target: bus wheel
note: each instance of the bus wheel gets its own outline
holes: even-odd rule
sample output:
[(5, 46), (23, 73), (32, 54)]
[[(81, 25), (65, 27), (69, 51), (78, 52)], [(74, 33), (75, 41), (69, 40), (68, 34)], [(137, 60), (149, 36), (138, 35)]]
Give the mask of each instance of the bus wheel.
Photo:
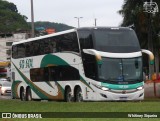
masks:
[(82, 91), (80, 87), (78, 87), (75, 92), (75, 101), (78, 102), (82, 102), (83, 100)]
[(26, 92), (26, 101), (31, 101), (32, 100), (31, 89), (29, 87)]
[(71, 88), (69, 86), (67, 89), (66, 87), (65, 94), (65, 101), (67, 102), (71, 102), (72, 101)]
[(20, 93), (20, 97), (21, 101), (25, 101), (26, 97), (25, 99), (25, 92), (23, 88), (21, 88)]

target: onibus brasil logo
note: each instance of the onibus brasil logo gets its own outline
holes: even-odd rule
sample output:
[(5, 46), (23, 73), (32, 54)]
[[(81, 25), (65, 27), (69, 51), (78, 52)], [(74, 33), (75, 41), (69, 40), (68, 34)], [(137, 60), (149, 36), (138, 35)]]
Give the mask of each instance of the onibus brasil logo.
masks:
[(158, 5), (156, 2), (144, 2), (143, 6), (144, 10), (144, 12), (150, 13), (154, 13), (159, 12)]

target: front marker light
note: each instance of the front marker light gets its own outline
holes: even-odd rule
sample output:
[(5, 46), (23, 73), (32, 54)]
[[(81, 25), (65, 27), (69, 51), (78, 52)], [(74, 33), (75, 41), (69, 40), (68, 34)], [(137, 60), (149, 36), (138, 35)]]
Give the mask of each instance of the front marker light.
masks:
[(142, 86), (137, 88), (138, 90), (142, 90), (144, 88)]

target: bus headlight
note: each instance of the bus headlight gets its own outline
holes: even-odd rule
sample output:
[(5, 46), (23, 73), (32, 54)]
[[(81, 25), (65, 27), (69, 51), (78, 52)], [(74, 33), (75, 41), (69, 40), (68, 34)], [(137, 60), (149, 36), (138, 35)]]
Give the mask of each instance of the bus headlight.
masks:
[(143, 88), (143, 86), (137, 88), (138, 90), (142, 90)]
[(105, 91), (109, 90), (109, 89), (105, 87), (101, 87), (101, 89)]
[(98, 85), (93, 84), (94, 86), (104, 91), (110, 90), (109, 89), (109, 88)]

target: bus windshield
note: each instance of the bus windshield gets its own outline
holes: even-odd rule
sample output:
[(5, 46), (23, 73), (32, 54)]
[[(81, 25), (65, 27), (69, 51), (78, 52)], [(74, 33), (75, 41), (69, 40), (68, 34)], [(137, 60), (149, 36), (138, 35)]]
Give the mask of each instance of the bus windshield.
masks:
[(130, 83), (139, 82), (143, 80), (142, 77), (142, 61), (141, 57), (137, 57), (139, 58), (122, 59), (105, 58), (102, 58), (102, 65), (99, 65), (98, 68), (98, 77), (100, 81), (104, 82), (108, 82), (120, 84), (126, 84)]
[(94, 41), (95, 46), (94, 48), (99, 51), (109, 52), (116, 53), (124, 53), (135, 52), (140, 51), (140, 46), (136, 35), (134, 31), (130, 29), (95, 29), (93, 33), (94, 33), (94, 39), (95, 43)]

